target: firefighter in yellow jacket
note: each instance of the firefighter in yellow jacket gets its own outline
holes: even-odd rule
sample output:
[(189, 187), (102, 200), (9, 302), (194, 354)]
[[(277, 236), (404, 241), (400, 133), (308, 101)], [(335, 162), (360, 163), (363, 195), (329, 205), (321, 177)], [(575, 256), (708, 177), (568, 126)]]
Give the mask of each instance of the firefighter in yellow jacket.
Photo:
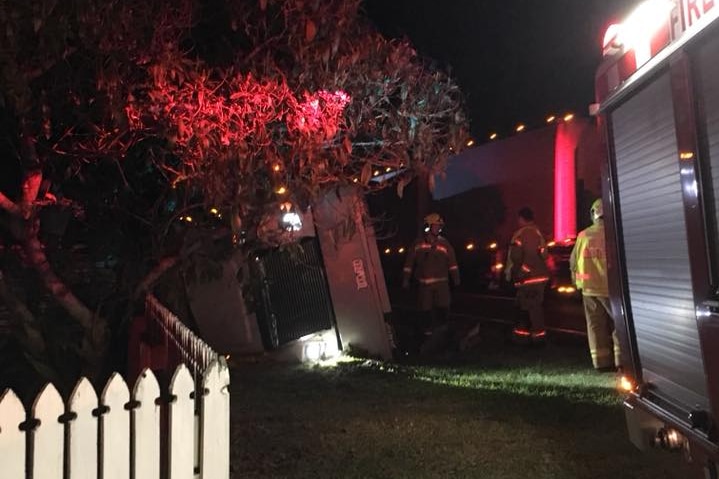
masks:
[(507, 280), (512, 282), (516, 289), (516, 299), (520, 314), (520, 318), (513, 330), (513, 338), (521, 343), (529, 342), (542, 343), (545, 339), (546, 334), (543, 309), (544, 293), (549, 277), (549, 270), (546, 264), (547, 253), (545, 240), (541, 232), (534, 222), (534, 214), (531, 209), (525, 207), (518, 212), (518, 223), (520, 227), (513, 235), (510, 243), (505, 274)]
[(579, 233), (570, 257), (570, 267), (575, 285), (582, 293), (587, 329), (588, 342), (592, 361), (594, 368), (600, 371), (612, 371), (620, 366), (621, 358), (619, 343), (615, 329), (608, 297), (608, 288), (606, 264), (605, 233), (603, 219), (603, 208), (601, 199), (597, 199), (592, 205), (590, 212), (593, 224)]
[(410, 285), (410, 280), (413, 276), (418, 286), (417, 296), (420, 319), (414, 324), (416, 336), (423, 334), (427, 329), (448, 324), (449, 318), (450, 294), (449, 277), (457, 287), (460, 283), (459, 271), (454, 250), (450, 243), (441, 234), (444, 222), (440, 215), (435, 212), (424, 217), (424, 234), (413, 245), (409, 250), (405, 262), (403, 272), (403, 288), (408, 289)]

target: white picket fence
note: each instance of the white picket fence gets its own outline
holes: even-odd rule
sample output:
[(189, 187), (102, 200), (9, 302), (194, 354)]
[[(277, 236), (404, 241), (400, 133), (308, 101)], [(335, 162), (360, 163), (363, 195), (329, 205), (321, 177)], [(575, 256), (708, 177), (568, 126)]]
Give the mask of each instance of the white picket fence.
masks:
[(225, 361), (178, 321), (169, 334), (180, 332), (179, 338), (172, 337), (177, 346), (187, 339), (196, 349), (182, 353), (198, 379), (193, 379), (193, 375), (185, 364), (179, 364), (170, 380), (167, 393), (162, 395), (159, 383), (152, 371), (145, 368), (130, 391), (124, 379), (117, 372), (110, 378), (99, 396), (87, 378), (80, 379), (66, 403), (52, 384), (48, 384), (38, 395), (28, 412), (12, 390), (5, 391), (0, 398), (0, 479), (157, 479), (164, 477), (171, 479), (229, 479), (229, 373)]

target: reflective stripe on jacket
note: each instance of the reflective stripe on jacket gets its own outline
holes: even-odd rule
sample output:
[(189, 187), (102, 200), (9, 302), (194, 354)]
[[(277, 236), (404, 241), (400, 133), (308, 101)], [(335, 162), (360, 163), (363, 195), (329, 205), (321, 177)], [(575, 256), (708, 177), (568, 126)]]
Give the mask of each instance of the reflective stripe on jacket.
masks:
[(606, 265), (606, 254), (604, 224), (602, 220), (580, 232), (570, 256), (570, 268), (577, 289), (581, 289), (583, 294), (589, 296), (608, 296), (608, 287)]
[(506, 268), (505, 272), (507, 279), (513, 281), (516, 286), (549, 281), (549, 270), (546, 264), (547, 251), (545, 239), (534, 223), (519, 228), (514, 234), (510, 243)]
[(444, 238), (440, 236), (433, 240), (430, 237), (418, 239), (410, 249), (406, 257), (403, 271), (405, 280), (409, 280), (414, 270), (414, 277), (420, 284), (430, 284), (442, 281), (447, 281), (450, 275), (455, 285), (460, 284), (459, 272), (454, 250), (450, 243)]

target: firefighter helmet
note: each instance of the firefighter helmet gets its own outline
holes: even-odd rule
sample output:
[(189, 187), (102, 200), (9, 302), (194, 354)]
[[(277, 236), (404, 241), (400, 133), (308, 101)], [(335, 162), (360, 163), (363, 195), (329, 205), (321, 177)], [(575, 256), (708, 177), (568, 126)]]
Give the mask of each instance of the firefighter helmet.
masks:
[(440, 215), (436, 213), (432, 213), (425, 216), (424, 221), (426, 224), (431, 225), (435, 224), (442, 225), (444, 224), (444, 221)]
[(435, 213), (431, 213), (424, 217), (424, 231), (429, 232), (432, 225), (438, 225), (440, 229), (440, 233), (444, 224), (444, 220), (439, 214)]
[(595, 222), (603, 217), (603, 208), (602, 199), (596, 199), (592, 204), (590, 211), (592, 221)]

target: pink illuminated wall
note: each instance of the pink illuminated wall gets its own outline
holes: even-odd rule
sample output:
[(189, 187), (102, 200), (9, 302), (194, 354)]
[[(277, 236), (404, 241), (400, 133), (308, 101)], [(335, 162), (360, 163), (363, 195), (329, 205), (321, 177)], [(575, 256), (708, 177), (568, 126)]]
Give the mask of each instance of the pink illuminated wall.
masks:
[(572, 123), (560, 123), (557, 127), (555, 141), (555, 176), (554, 181), (555, 185), (554, 206), (554, 239), (559, 241), (569, 238), (576, 237), (576, 177), (575, 154), (578, 137), (576, 128), (572, 128)]

